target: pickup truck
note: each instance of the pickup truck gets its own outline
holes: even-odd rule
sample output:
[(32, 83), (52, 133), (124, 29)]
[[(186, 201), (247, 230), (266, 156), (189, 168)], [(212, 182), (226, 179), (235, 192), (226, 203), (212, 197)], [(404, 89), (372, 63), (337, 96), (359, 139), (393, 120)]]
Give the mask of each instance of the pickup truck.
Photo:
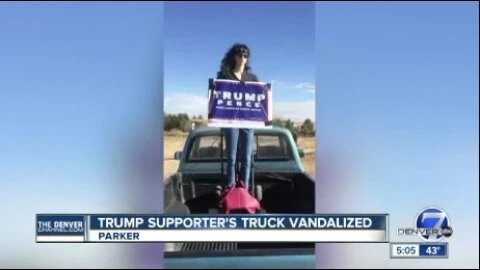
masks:
[[(254, 129), (254, 138), (251, 186), (265, 213), (315, 213), (315, 195), (314, 180), (305, 173), (302, 164), (303, 151), (298, 148), (289, 130), (284, 128), (276, 127)], [(186, 140), (183, 150), (176, 152), (174, 158), (180, 161), (177, 172), (165, 180), (164, 197), (165, 214), (208, 214), (211, 209), (218, 206), (218, 196), (216, 192), (218, 186), (223, 184), (226, 171), (226, 158), (225, 138), (221, 135), (220, 128), (206, 127), (201, 127), (190, 132)], [(166, 262), (170, 262), (171, 266), (181, 266), (180, 262), (185, 262), (172, 259), (178, 257), (196, 257), (205, 258), (209, 256), (213, 259), (223, 255), (235, 259), (246, 255), (251, 256), (262, 254), (263, 258), (269, 254), (276, 257), (280, 254), (290, 254), (297, 257), (307, 255), (313, 257), (314, 244), (296, 243), (175, 243), (166, 245)]]

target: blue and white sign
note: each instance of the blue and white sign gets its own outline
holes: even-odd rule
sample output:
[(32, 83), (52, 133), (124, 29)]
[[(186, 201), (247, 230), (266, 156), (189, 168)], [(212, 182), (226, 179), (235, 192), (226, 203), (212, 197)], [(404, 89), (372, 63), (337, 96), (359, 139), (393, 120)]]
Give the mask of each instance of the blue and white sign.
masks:
[(86, 222), (86, 218), (84, 215), (74, 214), (38, 214), (36, 217), (36, 242), (84, 242), (87, 229)]
[[(255, 215), (243, 214), (227, 214), (205, 215), (200, 214), (180, 215), (170, 215), (97, 214), (93, 215), (37, 215), (37, 242), (200, 242), (343, 242), (388, 242), (388, 215), (370, 214), (337, 215), (333, 214), (324, 215), (316, 214), (261, 214)], [(44, 234), (45, 229), (54, 234)]]
[(271, 84), (262, 82), (242, 82), (230, 80), (216, 79), (210, 79), (208, 95), (208, 125), (218, 127), (233, 127), (246, 128), (265, 127), (267, 123), (273, 119), (272, 114), (272, 93)]

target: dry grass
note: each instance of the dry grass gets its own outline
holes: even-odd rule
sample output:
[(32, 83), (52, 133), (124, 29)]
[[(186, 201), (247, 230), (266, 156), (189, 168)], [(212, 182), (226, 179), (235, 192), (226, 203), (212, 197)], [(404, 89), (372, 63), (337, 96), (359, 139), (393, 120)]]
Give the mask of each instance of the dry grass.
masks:
[(173, 135), (164, 133), (164, 177), (165, 179), (177, 171), (179, 163), (179, 161), (174, 159), (174, 153), (177, 151), (182, 151), (187, 135), (185, 134), (182, 135), (176, 134)]
[(297, 142), (299, 148), (303, 149), (306, 154), (302, 161), (303, 166), (307, 174), (311, 176), (314, 180), (315, 178), (315, 137), (298, 137)]
[(301, 149), (302, 148), (305, 150), (310, 150), (314, 151), (315, 149), (315, 137), (298, 137), (297, 142), (297, 143)]
[[(164, 133), (164, 175), (165, 179), (174, 173), (178, 170), (179, 161), (173, 159), (175, 151), (182, 151), (186, 138), (187, 134), (178, 134), (180, 133), (170, 134)], [(307, 153), (302, 160), (303, 166), (305, 170), (311, 177), (315, 178), (315, 137), (299, 137), (297, 142), (299, 148), (303, 149)]]

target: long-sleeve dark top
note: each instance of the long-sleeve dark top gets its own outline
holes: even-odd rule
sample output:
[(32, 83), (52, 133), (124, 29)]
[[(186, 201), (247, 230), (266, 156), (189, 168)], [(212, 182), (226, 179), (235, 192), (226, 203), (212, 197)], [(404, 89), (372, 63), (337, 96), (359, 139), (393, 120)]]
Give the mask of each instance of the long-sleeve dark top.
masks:
[(259, 81), (256, 75), (248, 71), (244, 71), (241, 76), (240, 80), (231, 72), (218, 72), (217, 75), (217, 79), (221, 79), (234, 80), (243, 82), (250, 81), (258, 82)]

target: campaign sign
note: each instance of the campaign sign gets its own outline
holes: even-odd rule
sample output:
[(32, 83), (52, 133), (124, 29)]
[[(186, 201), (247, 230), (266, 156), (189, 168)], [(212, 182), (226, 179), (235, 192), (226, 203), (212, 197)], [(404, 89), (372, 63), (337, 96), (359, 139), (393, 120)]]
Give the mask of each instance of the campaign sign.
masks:
[(258, 82), (243, 82), (231, 80), (215, 79), (210, 79), (209, 83), (208, 100), (208, 125), (218, 127), (233, 127), (246, 128), (265, 127), (272, 119), (272, 92), (270, 83)]

